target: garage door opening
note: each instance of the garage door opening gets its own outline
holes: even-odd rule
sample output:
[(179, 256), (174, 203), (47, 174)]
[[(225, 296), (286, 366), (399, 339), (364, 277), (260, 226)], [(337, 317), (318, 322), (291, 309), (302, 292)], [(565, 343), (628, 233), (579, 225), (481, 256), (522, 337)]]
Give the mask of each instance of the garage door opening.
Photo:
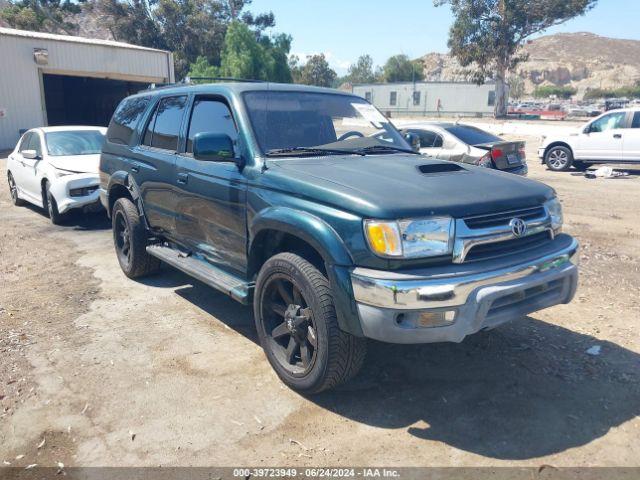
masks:
[(71, 125), (86, 125), (107, 126), (114, 111), (120, 101), (127, 96), (135, 93), (147, 87), (147, 83), (132, 82), (117, 80), (49, 74), (43, 74), (43, 84), (48, 126)]

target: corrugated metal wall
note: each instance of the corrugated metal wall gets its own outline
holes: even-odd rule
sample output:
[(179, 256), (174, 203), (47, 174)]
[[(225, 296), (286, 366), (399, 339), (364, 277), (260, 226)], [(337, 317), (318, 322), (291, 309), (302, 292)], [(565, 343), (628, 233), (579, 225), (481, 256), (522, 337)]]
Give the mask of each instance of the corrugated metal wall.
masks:
[[(168, 52), (87, 44), (46, 39), (23, 37), (0, 33), (0, 109), (5, 113), (0, 119), (0, 150), (13, 148), (18, 138), (20, 129), (26, 129), (44, 125), (43, 109), (45, 108), (41, 92), (41, 72), (145, 82), (166, 83), (174, 80), (172, 55)], [(37, 65), (34, 60), (34, 48), (43, 48), (48, 50), (48, 64), (44, 66)]]
[[(353, 93), (367, 99), (383, 112), (389, 112), (393, 115), (427, 115), (439, 112), (443, 114), (482, 115), (492, 114), (494, 108), (492, 102), (495, 88), (493, 84), (478, 85), (467, 83), (410, 82), (406, 83), (354, 85)], [(395, 92), (395, 105), (391, 105), (392, 92)], [(414, 105), (414, 92), (418, 92), (416, 96), (417, 103)]]

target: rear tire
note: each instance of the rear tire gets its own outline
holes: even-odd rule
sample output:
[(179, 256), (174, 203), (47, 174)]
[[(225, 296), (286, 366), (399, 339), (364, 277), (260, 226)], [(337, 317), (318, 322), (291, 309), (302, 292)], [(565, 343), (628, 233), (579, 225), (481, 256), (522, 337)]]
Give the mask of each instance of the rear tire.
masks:
[(553, 171), (567, 171), (571, 166), (573, 162), (573, 156), (572, 152), (569, 148), (561, 146), (555, 146), (548, 150), (545, 155), (545, 162), (548, 168)]
[(133, 279), (145, 276), (155, 272), (160, 269), (160, 260), (148, 254), (146, 248), (148, 241), (147, 231), (140, 219), (140, 215), (134, 203), (129, 198), (120, 198), (115, 202), (112, 212), (112, 228), (115, 248), (118, 260), (122, 270), (126, 276)]
[(59, 213), (56, 201), (50, 191), (50, 185), (49, 181), (45, 181), (45, 207), (47, 211), (49, 217), (51, 221), (54, 225), (60, 225), (63, 221), (63, 215)]
[(14, 206), (22, 206), (25, 202), (21, 199), (19, 197), (16, 184), (11, 172), (8, 172), (7, 176), (9, 187), (10, 194), (12, 202)]
[(316, 267), (300, 256), (290, 253), (281, 253), (269, 259), (260, 270), (256, 283), (254, 302), (254, 315), (260, 342), (270, 363), (282, 381), (292, 389), (305, 394), (313, 394), (333, 388), (355, 376), (362, 366), (366, 352), (366, 339), (349, 334), (339, 329), (331, 288), (327, 279)]

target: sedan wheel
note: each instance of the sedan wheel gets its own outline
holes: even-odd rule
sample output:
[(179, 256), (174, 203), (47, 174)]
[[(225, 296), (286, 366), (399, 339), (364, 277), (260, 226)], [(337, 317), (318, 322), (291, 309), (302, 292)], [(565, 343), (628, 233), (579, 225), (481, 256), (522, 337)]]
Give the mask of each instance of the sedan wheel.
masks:
[(18, 193), (17, 186), (13, 177), (11, 173), (8, 173), (8, 181), (11, 199), (12, 199), (12, 203), (16, 206), (19, 206), (24, 204), (24, 202), (19, 198)]

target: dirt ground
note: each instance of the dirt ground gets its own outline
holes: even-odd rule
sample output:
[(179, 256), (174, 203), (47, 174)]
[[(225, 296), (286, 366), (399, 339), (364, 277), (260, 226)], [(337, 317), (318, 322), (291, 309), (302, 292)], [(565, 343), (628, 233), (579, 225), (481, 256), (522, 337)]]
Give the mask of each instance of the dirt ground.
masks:
[[(640, 177), (589, 180), (576, 173), (548, 173), (535, 159), (537, 139), (527, 138), (531, 178), (547, 182), (557, 190), (565, 210), (566, 230), (581, 241), (581, 284), (573, 304), (554, 307), (455, 344), (404, 346), (371, 343), (365, 368), (353, 382), (333, 392), (306, 399), (281, 385), (256, 342), (251, 310), (169, 268), (139, 283), (125, 278), (118, 266), (105, 216), (72, 216), (65, 226), (52, 226), (37, 207), (12, 207), (4, 178), (0, 187), (0, 465), (134, 466), (263, 466), (267, 465), (506, 466), (640, 466), (640, 295)], [(599, 356), (585, 353), (593, 346), (601, 346)]]

